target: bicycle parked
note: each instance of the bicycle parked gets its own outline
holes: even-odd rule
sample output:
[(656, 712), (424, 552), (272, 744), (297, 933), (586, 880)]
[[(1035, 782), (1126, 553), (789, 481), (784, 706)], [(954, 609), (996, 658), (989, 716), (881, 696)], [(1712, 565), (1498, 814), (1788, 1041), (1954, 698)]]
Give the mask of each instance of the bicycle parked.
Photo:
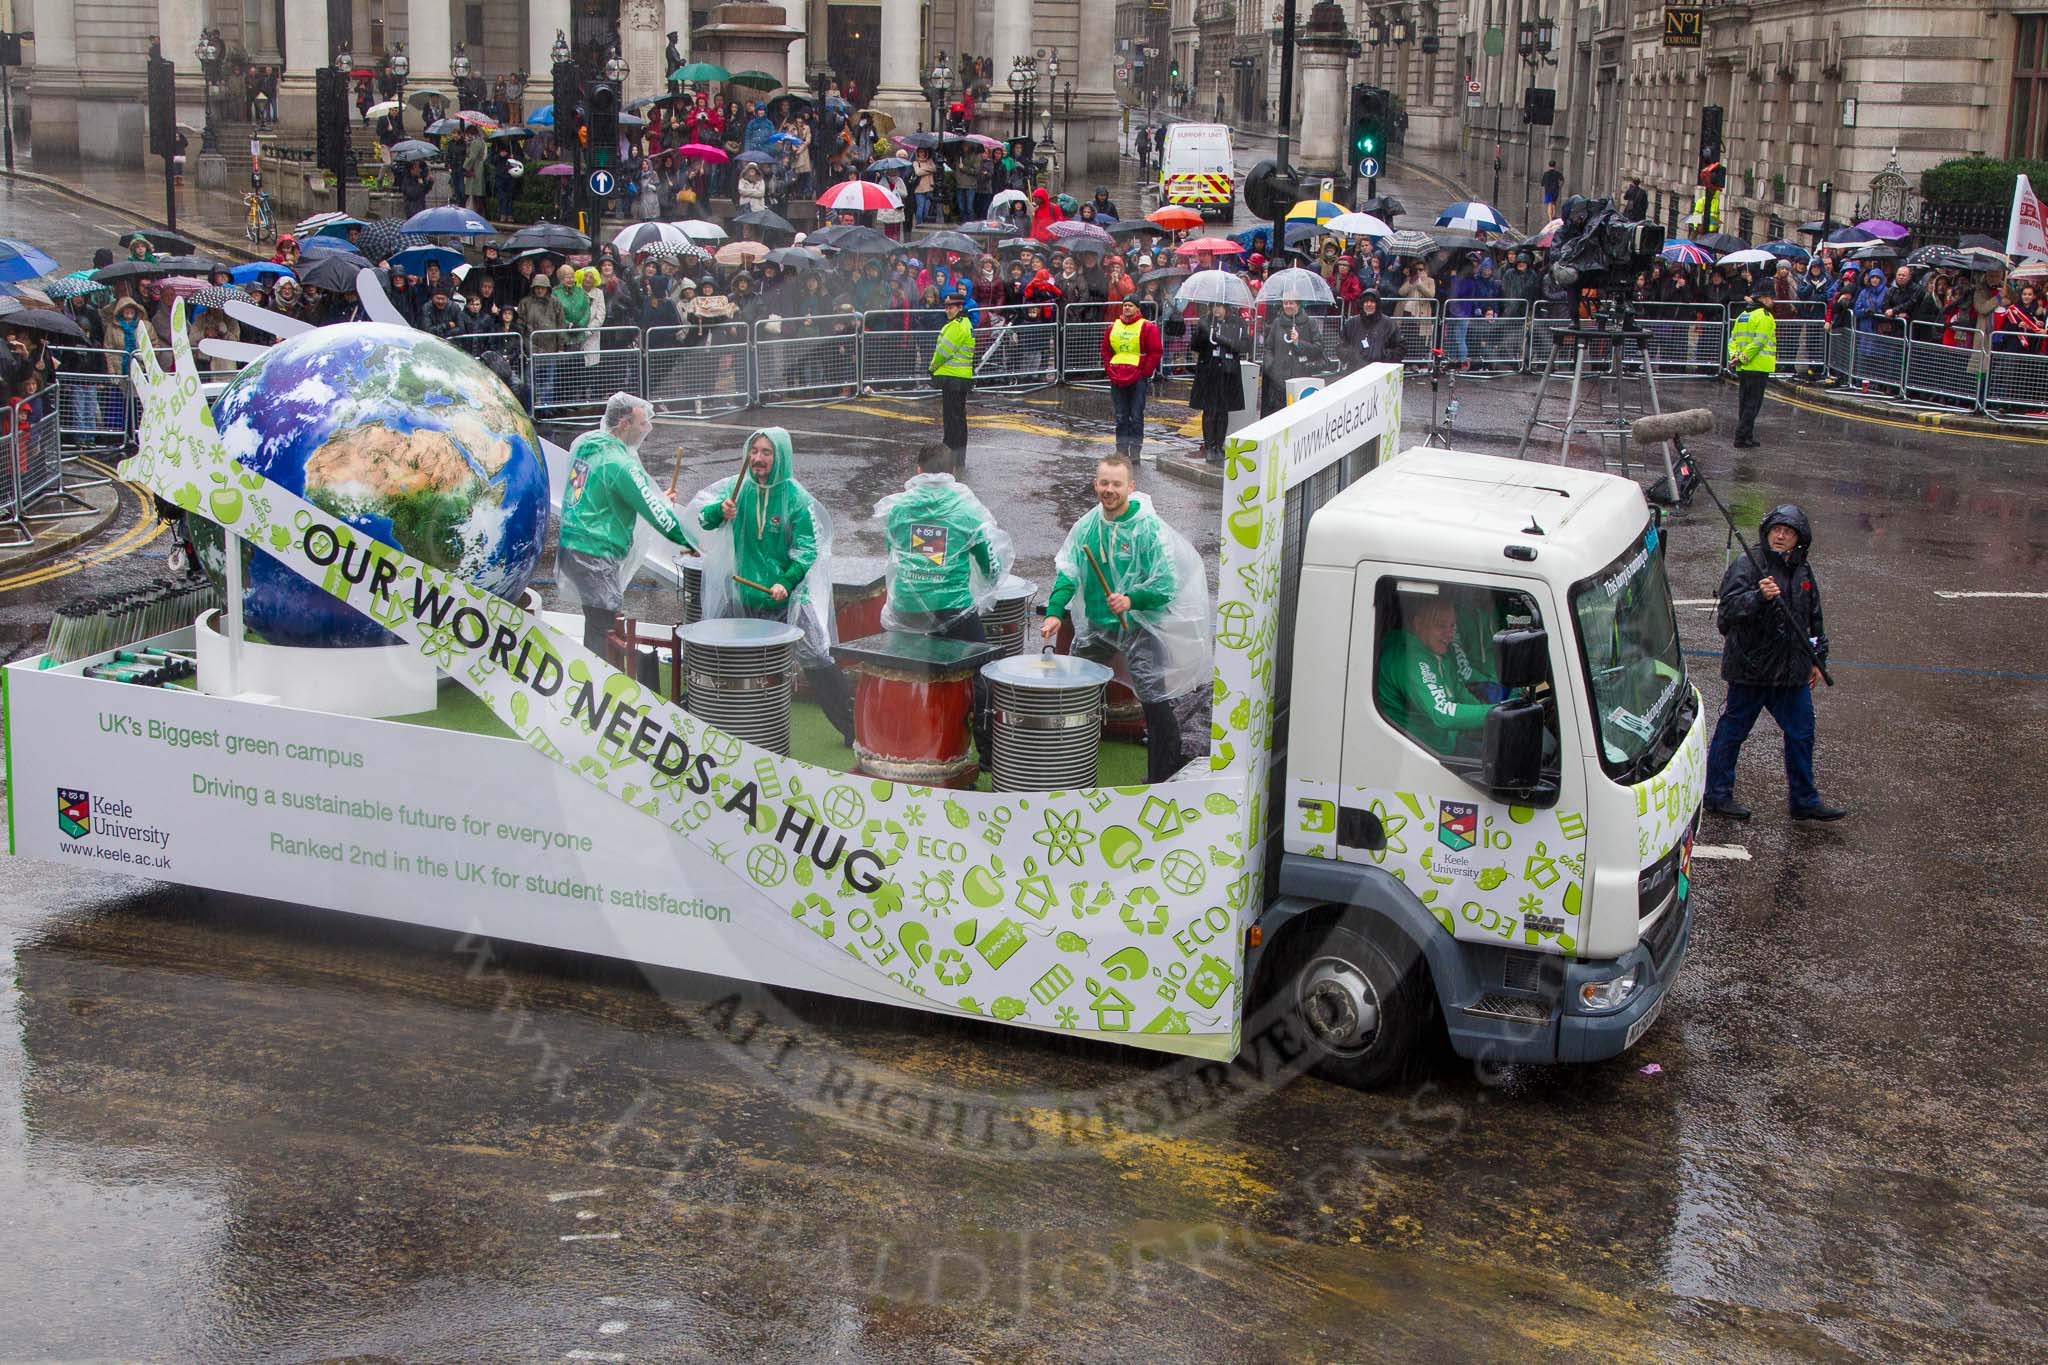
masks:
[(250, 192), (244, 196), (248, 211), (245, 235), (250, 242), (274, 241), (278, 234), (273, 208), (267, 191), (259, 189)]

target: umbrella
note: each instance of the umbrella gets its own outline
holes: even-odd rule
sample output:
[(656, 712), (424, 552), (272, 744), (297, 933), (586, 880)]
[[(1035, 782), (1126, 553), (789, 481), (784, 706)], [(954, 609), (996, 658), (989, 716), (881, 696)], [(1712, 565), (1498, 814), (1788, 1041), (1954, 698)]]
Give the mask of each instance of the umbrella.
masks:
[(390, 159), (396, 163), (406, 163), (432, 159), (441, 156), (441, 149), (432, 144), (414, 139), (407, 139), (394, 144), (390, 150)]
[(1870, 219), (1854, 224), (1855, 229), (1863, 232), (1870, 236), (1892, 241), (1902, 240), (1910, 235), (1910, 229), (1894, 221), (1879, 219)]
[(1248, 283), (1237, 273), (1219, 269), (1198, 271), (1187, 277), (1174, 296), (1175, 305), (1218, 303), (1245, 308), (1253, 306), (1254, 299)]
[(1825, 239), (1828, 244), (1837, 245), (1858, 245), (1877, 240), (1876, 236), (1858, 227), (1843, 227), (1830, 232)]
[(795, 145), (800, 143), (804, 140), (798, 135), (779, 131), (770, 138), (771, 144), (779, 143), (789, 145)]
[(2004, 252), (1985, 248), (1969, 247), (1957, 251), (1964, 263), (1961, 268), (1974, 272), (2009, 269), (2013, 262)]
[(154, 262), (129, 260), (121, 261), (93, 272), (91, 278), (96, 282), (111, 283), (119, 280), (158, 276), (172, 272)]
[(54, 301), (59, 301), (98, 294), (111, 296), (111, 289), (89, 277), (82, 278), (67, 277), (52, 282), (46, 288), (47, 295)]
[(224, 271), (231, 268), (227, 263), (210, 258), (193, 255), (160, 257), (154, 264), (161, 271), (172, 274), (182, 273), (202, 276), (207, 276), (217, 270)]
[(999, 238), (1010, 235), (1017, 230), (1016, 224), (984, 219), (961, 223), (954, 231), (972, 237), (986, 237)]
[(988, 206), (988, 215), (992, 216), (1013, 204), (1028, 207), (1030, 202), (1028, 198), (1022, 191), (1014, 189), (1006, 189), (994, 195)]
[(832, 186), (819, 195), (816, 201), (819, 206), (831, 211), (871, 211), (901, 208), (901, 198), (885, 187), (868, 181), (853, 180)]
[(401, 102), (394, 100), (384, 100), (371, 105), (365, 112), (366, 117), (372, 119), (381, 118), (393, 113), (401, 111), (404, 107)]
[(876, 229), (860, 226), (848, 226), (835, 235), (829, 244), (837, 250), (854, 254), (886, 254), (896, 249), (897, 243)]
[(336, 294), (355, 291), (357, 274), (362, 270), (371, 268), (370, 262), (360, 256), (348, 255), (328, 255), (320, 258), (304, 268), (299, 275), (301, 283)]
[(728, 266), (740, 266), (750, 264), (766, 258), (770, 250), (765, 243), (754, 241), (733, 241), (721, 246), (713, 257), (717, 264)]
[(894, 132), (896, 125), (895, 116), (877, 109), (866, 108), (859, 111), (858, 117), (869, 117), (879, 135), (888, 136)]
[(294, 229), (295, 235), (302, 238), (320, 231), (330, 224), (339, 222), (360, 225), (361, 221), (344, 212), (338, 211), (329, 211), (313, 215), (300, 221)]
[(1714, 232), (1693, 239), (1697, 244), (1718, 256), (1750, 249), (1749, 241), (1739, 236), (1725, 232)]
[(544, 165), (537, 170), (538, 175), (546, 177), (566, 177), (575, 175), (575, 167), (568, 163), (555, 162)]
[(486, 113), (474, 110), (460, 110), (453, 116), (471, 125), (493, 130), (499, 126), (498, 121)]
[(801, 270), (810, 268), (823, 262), (825, 258), (821, 253), (800, 247), (784, 247), (769, 251), (763, 259), (786, 269)]
[(1289, 268), (1273, 273), (1258, 290), (1257, 299), (1258, 303), (1277, 302), (1291, 299), (1304, 303), (1334, 304), (1334, 296), (1327, 281), (1317, 272), (1299, 268)]
[(530, 127), (553, 127), (555, 123), (555, 109), (553, 103), (540, 106), (525, 115), (524, 123)]
[(177, 254), (191, 254), (197, 248), (190, 239), (170, 231), (159, 229), (137, 229), (122, 234), (117, 240), (118, 244), (124, 247), (130, 246), (135, 240), (140, 239), (148, 243), (152, 249)]
[(1163, 236), (1168, 235), (1169, 230), (1153, 223), (1142, 220), (1130, 219), (1115, 222), (1108, 225), (1106, 231), (1114, 238), (1121, 238), (1142, 235)]
[(1192, 273), (1185, 267), (1176, 266), (1150, 270), (1137, 277), (1136, 283), (1141, 286), (1157, 283), (1163, 283), (1187, 279)]
[(528, 129), (516, 127), (501, 127), (486, 133), (486, 141), (507, 141), (523, 139), (532, 136)]
[(1711, 253), (1697, 243), (1686, 240), (1673, 240), (1666, 243), (1659, 253), (1660, 258), (1668, 262), (1697, 266), (1709, 265), (1713, 258)]
[(506, 248), (516, 250), (540, 248), (555, 252), (584, 252), (590, 250), (592, 243), (586, 234), (559, 224), (549, 223), (536, 223), (519, 229), (507, 236), (503, 244)]
[(389, 219), (378, 219), (365, 225), (358, 235), (356, 246), (358, 253), (375, 262), (381, 262), (406, 245), (402, 228), (397, 221)]
[(1299, 248), (1301, 244), (1315, 237), (1329, 235), (1324, 225), (1313, 221), (1295, 220), (1286, 222), (1285, 241), (1286, 247), (1291, 250)]
[(1453, 228), (1437, 228), (1428, 233), (1437, 250), (1466, 250), (1483, 248), (1488, 245), (1481, 237), (1468, 230)]
[(663, 241), (688, 242), (687, 235), (672, 223), (651, 221), (629, 224), (616, 233), (612, 241), (612, 246), (629, 253), (637, 253)]
[(1317, 198), (1298, 201), (1287, 212), (1286, 219), (1290, 221), (1306, 221), (1317, 222), (1336, 217), (1346, 212), (1345, 207), (1332, 200)]
[(1929, 244), (1919, 247), (1905, 257), (1901, 263), (1919, 269), (1964, 269), (1962, 257), (1958, 249), (1938, 244)]
[(1040, 247), (1042, 244), (1032, 237), (1013, 237), (1000, 240), (997, 244), (998, 252), (1019, 252)]
[(1732, 252), (1720, 258), (1718, 264), (1730, 266), (1757, 265), (1774, 267), (1780, 257), (1767, 250), (1759, 248), (1748, 248)]
[(890, 156), (878, 159), (870, 163), (866, 169), (866, 174), (887, 174), (908, 171), (913, 168), (911, 162), (899, 157)]
[(450, 98), (446, 92), (434, 87), (417, 87), (407, 93), (406, 102), (424, 110), (430, 102), (448, 103)]
[(1432, 254), (1437, 248), (1437, 244), (1429, 234), (1414, 230), (1398, 230), (1389, 237), (1382, 247), (1388, 254), (1399, 257), (1424, 258)]
[(51, 309), (24, 306), (13, 300), (0, 301), (0, 326), (37, 331), (67, 340), (85, 341), (85, 335), (73, 320), (62, 312)]
[(1879, 241), (1864, 244), (1855, 248), (1848, 253), (1847, 259), (1859, 261), (1882, 261), (1897, 260), (1899, 256), (1897, 249), (1888, 243)]
[(676, 224), (691, 241), (696, 243), (709, 242), (722, 242), (728, 239), (729, 234), (717, 224), (698, 219), (688, 219)]
[(451, 117), (444, 117), (429, 123), (424, 131), (428, 135), (437, 137), (450, 135), (464, 130), (468, 126), (462, 119)]
[(1202, 254), (1227, 255), (1243, 253), (1244, 248), (1235, 242), (1227, 239), (1211, 237), (1204, 237), (1182, 243), (1175, 248), (1177, 254), (1187, 256)]
[(200, 290), (208, 287), (208, 281), (203, 277), (192, 275), (173, 275), (159, 280), (157, 286), (161, 295), (167, 299), (174, 299), (193, 294)]
[(965, 141), (988, 151), (1002, 151), (1005, 144), (997, 139), (986, 135), (975, 133), (968, 133), (963, 135)]
[(496, 229), (489, 221), (467, 208), (452, 204), (425, 209), (407, 218), (401, 225), (402, 231), (413, 234), (478, 236), (495, 234)]
[(312, 235), (302, 234), (300, 242), (302, 249), (312, 240), (321, 238), (346, 241), (347, 233), (353, 229), (360, 229), (369, 225), (365, 221), (345, 215), (322, 224)]
[(1790, 241), (1774, 241), (1765, 243), (1762, 249), (1779, 258), (1792, 260), (1802, 264), (1811, 259), (1811, 251)]
[(693, 242), (664, 239), (644, 248), (645, 254), (658, 261), (702, 261), (710, 259), (710, 254)]
[(779, 164), (781, 159), (772, 153), (757, 149), (751, 149), (742, 152), (737, 156), (733, 158), (734, 162), (742, 164), (754, 164), (768, 166)]
[(1357, 211), (1375, 216), (1388, 221), (1407, 212), (1404, 203), (1394, 196), (1386, 195), (1369, 198), (1357, 206)]
[(1070, 194), (1062, 193), (1054, 197), (1053, 201), (1063, 214), (1070, 218), (1077, 216), (1081, 206), (1079, 200)]
[(421, 275), (429, 263), (438, 263), (444, 272), (451, 271), (464, 262), (461, 253), (450, 248), (438, 246), (420, 246), (407, 248), (390, 256), (387, 264), (401, 267), (410, 275)]
[(1957, 245), (1964, 250), (1979, 248), (2004, 254), (2005, 243), (1980, 232), (1963, 236)]
[(57, 272), (60, 267), (56, 260), (40, 249), (26, 242), (10, 238), (0, 240), (0, 280), (8, 281), (30, 279)]
[(1394, 229), (1381, 219), (1368, 213), (1352, 212), (1341, 214), (1322, 220), (1323, 229), (1333, 234), (1349, 237), (1382, 238), (1392, 236)]
[(290, 268), (278, 263), (265, 261), (244, 264), (234, 267), (230, 273), (231, 280), (238, 285), (246, 285), (262, 280), (279, 277), (295, 278), (295, 272)]
[(358, 66), (350, 70), (348, 74), (350, 79), (361, 80), (373, 78), (378, 74), (370, 68)]
[(57, 301), (53, 299), (41, 288), (31, 284), (16, 282), (0, 282), (0, 297), (22, 300), (34, 305), (44, 307), (53, 307)]
[(1074, 220), (1052, 223), (1047, 232), (1055, 240), (1072, 248), (1105, 250), (1113, 247), (1114, 241), (1105, 229), (1096, 224)]
[(914, 149), (939, 150), (955, 150), (968, 144), (968, 139), (963, 135), (948, 133), (942, 135), (932, 131), (918, 130), (895, 139), (899, 144)]
[(256, 302), (254, 295), (243, 289), (227, 286), (210, 285), (192, 292), (189, 302), (196, 307), (205, 308), (224, 309), (230, 302)]
[(1501, 233), (1509, 230), (1506, 220), (1494, 207), (1479, 201), (1462, 201), (1447, 206), (1437, 217), (1435, 226), (1473, 233)]
[(792, 234), (796, 231), (794, 225), (781, 215), (765, 208), (740, 213), (730, 220), (732, 225)]
[(726, 79), (726, 83), (763, 91), (773, 90), (782, 86), (782, 80), (761, 70), (745, 70), (729, 75)]
[(1173, 231), (1190, 230), (1200, 227), (1204, 221), (1203, 215), (1198, 211), (1182, 205), (1165, 205), (1145, 215), (1145, 221), (1166, 230)]
[(676, 155), (686, 159), (700, 160), (710, 164), (724, 164), (729, 160), (729, 156), (722, 148), (700, 143), (691, 143), (679, 146), (675, 150)]
[(672, 82), (687, 83), (719, 83), (731, 80), (731, 73), (721, 66), (706, 62), (692, 62), (679, 67), (668, 75), (667, 79)]
[(961, 232), (942, 230), (903, 244), (906, 248), (924, 251), (944, 251), (971, 255), (980, 251), (981, 247), (974, 239)]

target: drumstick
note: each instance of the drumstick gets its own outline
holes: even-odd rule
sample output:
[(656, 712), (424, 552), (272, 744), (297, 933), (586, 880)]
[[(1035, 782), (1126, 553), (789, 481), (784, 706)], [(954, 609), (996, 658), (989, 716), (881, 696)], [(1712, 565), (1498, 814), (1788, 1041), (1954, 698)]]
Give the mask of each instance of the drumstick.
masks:
[(679, 476), (683, 450), (683, 446), (680, 443), (676, 449), (676, 457), (667, 491), (672, 498), (676, 488)]
[[(1090, 546), (1083, 545), (1084, 552), (1098, 580), (1106, 599), (1112, 595), (1112, 590)], [(1124, 613), (1118, 612), (1116, 616), (1120, 623), (1128, 627), (1128, 620)]]
[(734, 573), (732, 576), (734, 581), (742, 585), (753, 589), (766, 595), (772, 596), (772, 588), (753, 581)]

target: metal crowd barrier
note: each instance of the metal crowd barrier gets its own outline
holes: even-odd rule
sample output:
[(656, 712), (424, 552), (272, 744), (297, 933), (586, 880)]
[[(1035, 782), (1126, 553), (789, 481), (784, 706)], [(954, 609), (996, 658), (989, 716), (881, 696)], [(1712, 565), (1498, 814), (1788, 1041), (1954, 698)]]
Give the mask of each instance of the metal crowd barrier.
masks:
[[(1526, 300), (1495, 297), (1455, 300), (1442, 305), (1445, 310), (1440, 322), (1441, 345), (1447, 364), (1471, 364), (1474, 370), (1501, 373), (1517, 372), (1527, 367), (1530, 349)], [(1448, 309), (1463, 305), (1472, 311), (1464, 317), (1451, 316)]]
[(132, 386), (120, 370), (122, 352), (79, 347), (52, 347), (59, 366), (60, 406), (60, 429), (71, 448), (102, 447), (118, 449), (127, 445), (134, 432), (135, 410)]
[[(6, 543), (24, 545), (33, 540), (32, 523), (55, 521), (95, 512), (94, 507), (65, 488), (61, 418), (61, 392), (53, 391), (13, 401), (0, 415), (0, 439), (4, 439), (7, 454), (4, 502), (0, 502), (0, 535), (16, 537)], [(48, 509), (41, 504), (52, 502), (60, 505)]]
[[(870, 311), (862, 315), (860, 355), (860, 381), (863, 391), (884, 391), (897, 394), (935, 394), (938, 390), (928, 370), (941, 329), (924, 325), (905, 328), (906, 314), (902, 309)], [(927, 310), (919, 309), (907, 315), (909, 321), (929, 321), (920, 316)], [(977, 328), (977, 367), (984, 334)]]
[[(1108, 382), (1100, 351), (1103, 338), (1118, 310), (1105, 303), (1081, 302), (1065, 304), (1061, 309), (1059, 332), (1059, 371), (1064, 382), (1090, 388), (1107, 388)], [(1150, 319), (1153, 312), (1140, 309)]]
[(479, 358), (494, 351), (503, 355), (516, 371), (526, 368), (525, 341), (520, 333), (512, 331), (498, 332), (460, 333), (444, 338), (452, 345), (466, 354)]
[(735, 321), (651, 329), (646, 333), (645, 388), (642, 395), (668, 416), (711, 417), (741, 410), (753, 402), (752, 350), (750, 329), (746, 323)]
[(1394, 317), (1405, 348), (1404, 367), (1428, 368), (1437, 342), (1440, 307), (1438, 301), (1431, 299), (1387, 299), (1382, 297), (1380, 308)]
[(1695, 375), (1712, 376), (1721, 372), (1726, 360), (1729, 320), (1729, 311), (1724, 305), (1669, 303), (1643, 303), (1635, 305), (1638, 319), (1653, 334), (1647, 351), (1649, 363), (1659, 375)]
[[(593, 329), (538, 330), (531, 334), (530, 378), (533, 414), (569, 408), (590, 407), (601, 408), (614, 391), (642, 392), (643, 381), (640, 329), (624, 326)], [(551, 351), (540, 350), (544, 338), (554, 338), (563, 349)]]
[(850, 312), (801, 317), (768, 319), (753, 324), (756, 378), (755, 399), (760, 405), (774, 405), (827, 402), (857, 394), (861, 385), (862, 340), (859, 315)]
[(1999, 349), (1994, 346), (1983, 399), (1985, 413), (2001, 421), (2048, 421), (2048, 349), (2037, 342), (2035, 348)]
[(1776, 373), (1796, 375), (1818, 373), (1828, 365), (1828, 349), (1825, 319), (1826, 304), (1808, 301), (1776, 305), (1784, 313), (1776, 318)]
[(1037, 317), (1044, 308), (1018, 305), (981, 309), (982, 326), (978, 328), (975, 373), (977, 388), (1019, 393), (1056, 384), (1061, 377), (1057, 368), (1059, 327), (1056, 322)]
[(1906, 397), (1913, 401), (1955, 407), (1973, 408), (1977, 405), (1982, 384), (1979, 373), (1972, 373), (1970, 367), (1974, 352), (1971, 346), (1951, 346), (1943, 344), (1943, 325), (1921, 322), (1909, 324), (1911, 333), (1904, 339), (1904, 374), (1902, 382)]
[(1831, 348), (1831, 358), (1838, 376), (1855, 387), (1885, 392), (1903, 398), (1905, 383), (1906, 344), (1904, 337), (1859, 328), (1840, 330), (1841, 344)]

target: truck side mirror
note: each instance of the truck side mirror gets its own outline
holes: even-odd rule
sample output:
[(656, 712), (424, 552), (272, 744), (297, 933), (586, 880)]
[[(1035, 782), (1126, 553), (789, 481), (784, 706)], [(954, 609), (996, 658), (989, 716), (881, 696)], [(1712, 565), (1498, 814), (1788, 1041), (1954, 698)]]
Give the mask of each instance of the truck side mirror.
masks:
[[(1498, 704), (1488, 712), (1483, 733), (1481, 785), (1497, 798), (1522, 804), (1545, 807), (1554, 803), (1559, 795), (1555, 784), (1542, 781), (1541, 770), (1545, 732), (1543, 703), (1532, 701), (1512, 700)], [(1542, 632), (1528, 632), (1541, 637)]]
[(1550, 680), (1547, 631), (1540, 627), (1522, 627), (1499, 631), (1493, 638), (1496, 680), (1501, 687), (1510, 690), (1534, 686)]

